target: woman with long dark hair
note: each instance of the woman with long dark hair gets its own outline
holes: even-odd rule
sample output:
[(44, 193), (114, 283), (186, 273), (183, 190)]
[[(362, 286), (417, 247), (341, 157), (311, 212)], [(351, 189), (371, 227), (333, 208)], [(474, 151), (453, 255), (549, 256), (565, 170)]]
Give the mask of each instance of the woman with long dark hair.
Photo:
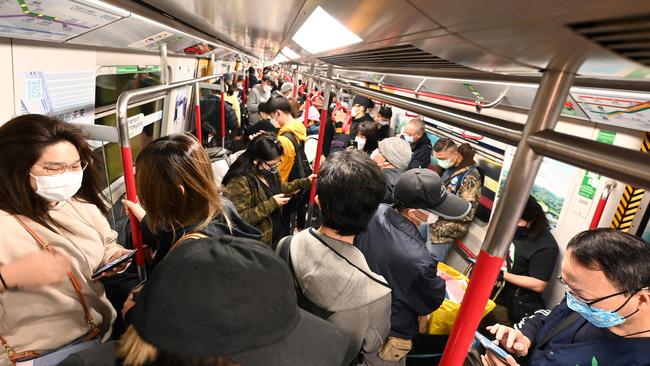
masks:
[(262, 232), (262, 241), (269, 245), (274, 245), (280, 239), (281, 231), (281, 208), (299, 191), (309, 188), (315, 175), (309, 177), (288, 182), (281, 182), (278, 170), (278, 166), (283, 152), (282, 146), (275, 136), (261, 134), (253, 139), (246, 150), (233, 164), (223, 179), (222, 184), (225, 188), (224, 194), (233, 202), (242, 218)]
[(117, 233), (111, 230), (105, 215), (107, 211), (101, 192), (99, 171), (93, 163), (93, 154), (81, 131), (68, 124), (44, 115), (29, 114), (14, 118), (0, 128), (0, 226), (3, 232), (0, 243), (0, 343), (7, 351), (0, 356), (0, 366), (54, 352), (68, 353), (70, 344), (109, 338), (116, 313), (107, 298), (102, 283), (92, 278), (92, 273), (105, 264), (131, 251), (116, 244)]

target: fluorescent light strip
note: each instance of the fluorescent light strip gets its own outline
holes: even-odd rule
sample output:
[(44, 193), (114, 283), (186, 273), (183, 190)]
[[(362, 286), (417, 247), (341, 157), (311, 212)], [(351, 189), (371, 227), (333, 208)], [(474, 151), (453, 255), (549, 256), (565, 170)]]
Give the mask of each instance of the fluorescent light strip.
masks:
[(317, 53), (357, 43), (362, 42), (362, 39), (352, 32), (322, 8), (319, 5), (298, 30), (292, 38), (297, 44), (310, 53)]
[(279, 52), (291, 60), (296, 59), (301, 57), (301, 56), (291, 49), (288, 47), (286, 46)]

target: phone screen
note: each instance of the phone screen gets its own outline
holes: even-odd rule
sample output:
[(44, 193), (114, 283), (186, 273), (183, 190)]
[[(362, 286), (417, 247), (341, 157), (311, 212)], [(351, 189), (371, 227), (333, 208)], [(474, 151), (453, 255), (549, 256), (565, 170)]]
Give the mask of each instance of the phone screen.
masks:
[(98, 269), (92, 274), (91, 278), (94, 279), (98, 277), (103, 273), (111, 269), (120, 264), (124, 263), (129, 260), (134, 256), (137, 251), (138, 250), (134, 250), (130, 252), (121, 256), (115, 260), (106, 264)]
[(476, 332), (475, 337), (487, 351), (492, 353), (500, 359), (505, 361), (508, 355), (508, 353), (500, 347), (484, 336), (478, 332)]

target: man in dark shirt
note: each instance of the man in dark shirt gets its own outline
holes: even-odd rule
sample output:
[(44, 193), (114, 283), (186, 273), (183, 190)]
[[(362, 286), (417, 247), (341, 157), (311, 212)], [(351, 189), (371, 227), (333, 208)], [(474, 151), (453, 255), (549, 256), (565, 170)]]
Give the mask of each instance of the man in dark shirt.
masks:
[(408, 169), (421, 168), (426, 168), (431, 164), (432, 145), (428, 137), (426, 136), (425, 125), (422, 119), (418, 118), (414, 118), (409, 121), (404, 129), (403, 134), (404, 139), (411, 144), (413, 154)]
[(377, 134), (378, 141), (382, 140), (389, 137), (390, 131), (390, 124), (392, 117), (392, 109), (387, 106), (382, 106), (379, 110), (379, 112), (375, 115), (374, 119), (378, 129)]
[(251, 126), (248, 130), (248, 135), (251, 136), (263, 131), (269, 132), (271, 134), (275, 135), (279, 128), (272, 123), (266, 106), (266, 102), (261, 102), (258, 106), (259, 113), (261, 118), (259, 122)]
[[(561, 267), (561, 275), (558, 279), (565, 288), (566, 298), (551, 311), (541, 310), (523, 320), (513, 328), (497, 324), (488, 328), (506, 351), (520, 357), (527, 357), (520, 362), (531, 366), (578, 365), (650, 365), (650, 265), (650, 245), (635, 236), (611, 229), (598, 229), (581, 232), (569, 242)], [(517, 361), (510, 355), (504, 363), (489, 352), (483, 359), (484, 365), (516, 365)]]

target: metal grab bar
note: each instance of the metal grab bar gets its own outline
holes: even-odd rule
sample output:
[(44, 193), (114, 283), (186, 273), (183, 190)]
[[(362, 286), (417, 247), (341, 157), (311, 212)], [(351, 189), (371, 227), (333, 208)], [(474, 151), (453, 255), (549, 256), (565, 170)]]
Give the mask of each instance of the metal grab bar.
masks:
[[(200, 82), (216, 79), (222, 77), (222, 74), (218, 74), (190, 80), (182, 81), (167, 85), (162, 85), (133, 90), (126, 91), (120, 94), (116, 103), (116, 110), (118, 134), (120, 144), (125, 186), (126, 186), (127, 199), (133, 202), (137, 202), (137, 196), (135, 184), (132, 153), (128, 128), (128, 120), (127, 113), (129, 101), (133, 98), (161, 92), (166, 92), (193, 84), (197, 87)], [(138, 252), (136, 255), (136, 263), (138, 267), (138, 273), (140, 280), (146, 279), (144, 248), (138, 219), (130, 212), (130, 223), (133, 242)], [(200, 119), (200, 105), (198, 109)], [(196, 127), (200, 130), (200, 124)]]
[(415, 90), (380, 84), (379, 86), (382, 90), (387, 89), (406, 93), (413, 94), (416, 98), (420, 96), (469, 106), (474, 106), (479, 113), (483, 109), (487, 109), (495, 107), (505, 99), (508, 89), (500, 93), (500, 94), (494, 101), (488, 102), (451, 96), (425, 91), (420, 91), (422, 84)]
[(608, 181), (606, 184), (604, 189), (599, 200), (591, 222), (589, 228), (590, 230), (597, 228), (599, 223), (601, 219), (608, 199), (610, 195), (612, 190), (616, 187), (616, 181)]

